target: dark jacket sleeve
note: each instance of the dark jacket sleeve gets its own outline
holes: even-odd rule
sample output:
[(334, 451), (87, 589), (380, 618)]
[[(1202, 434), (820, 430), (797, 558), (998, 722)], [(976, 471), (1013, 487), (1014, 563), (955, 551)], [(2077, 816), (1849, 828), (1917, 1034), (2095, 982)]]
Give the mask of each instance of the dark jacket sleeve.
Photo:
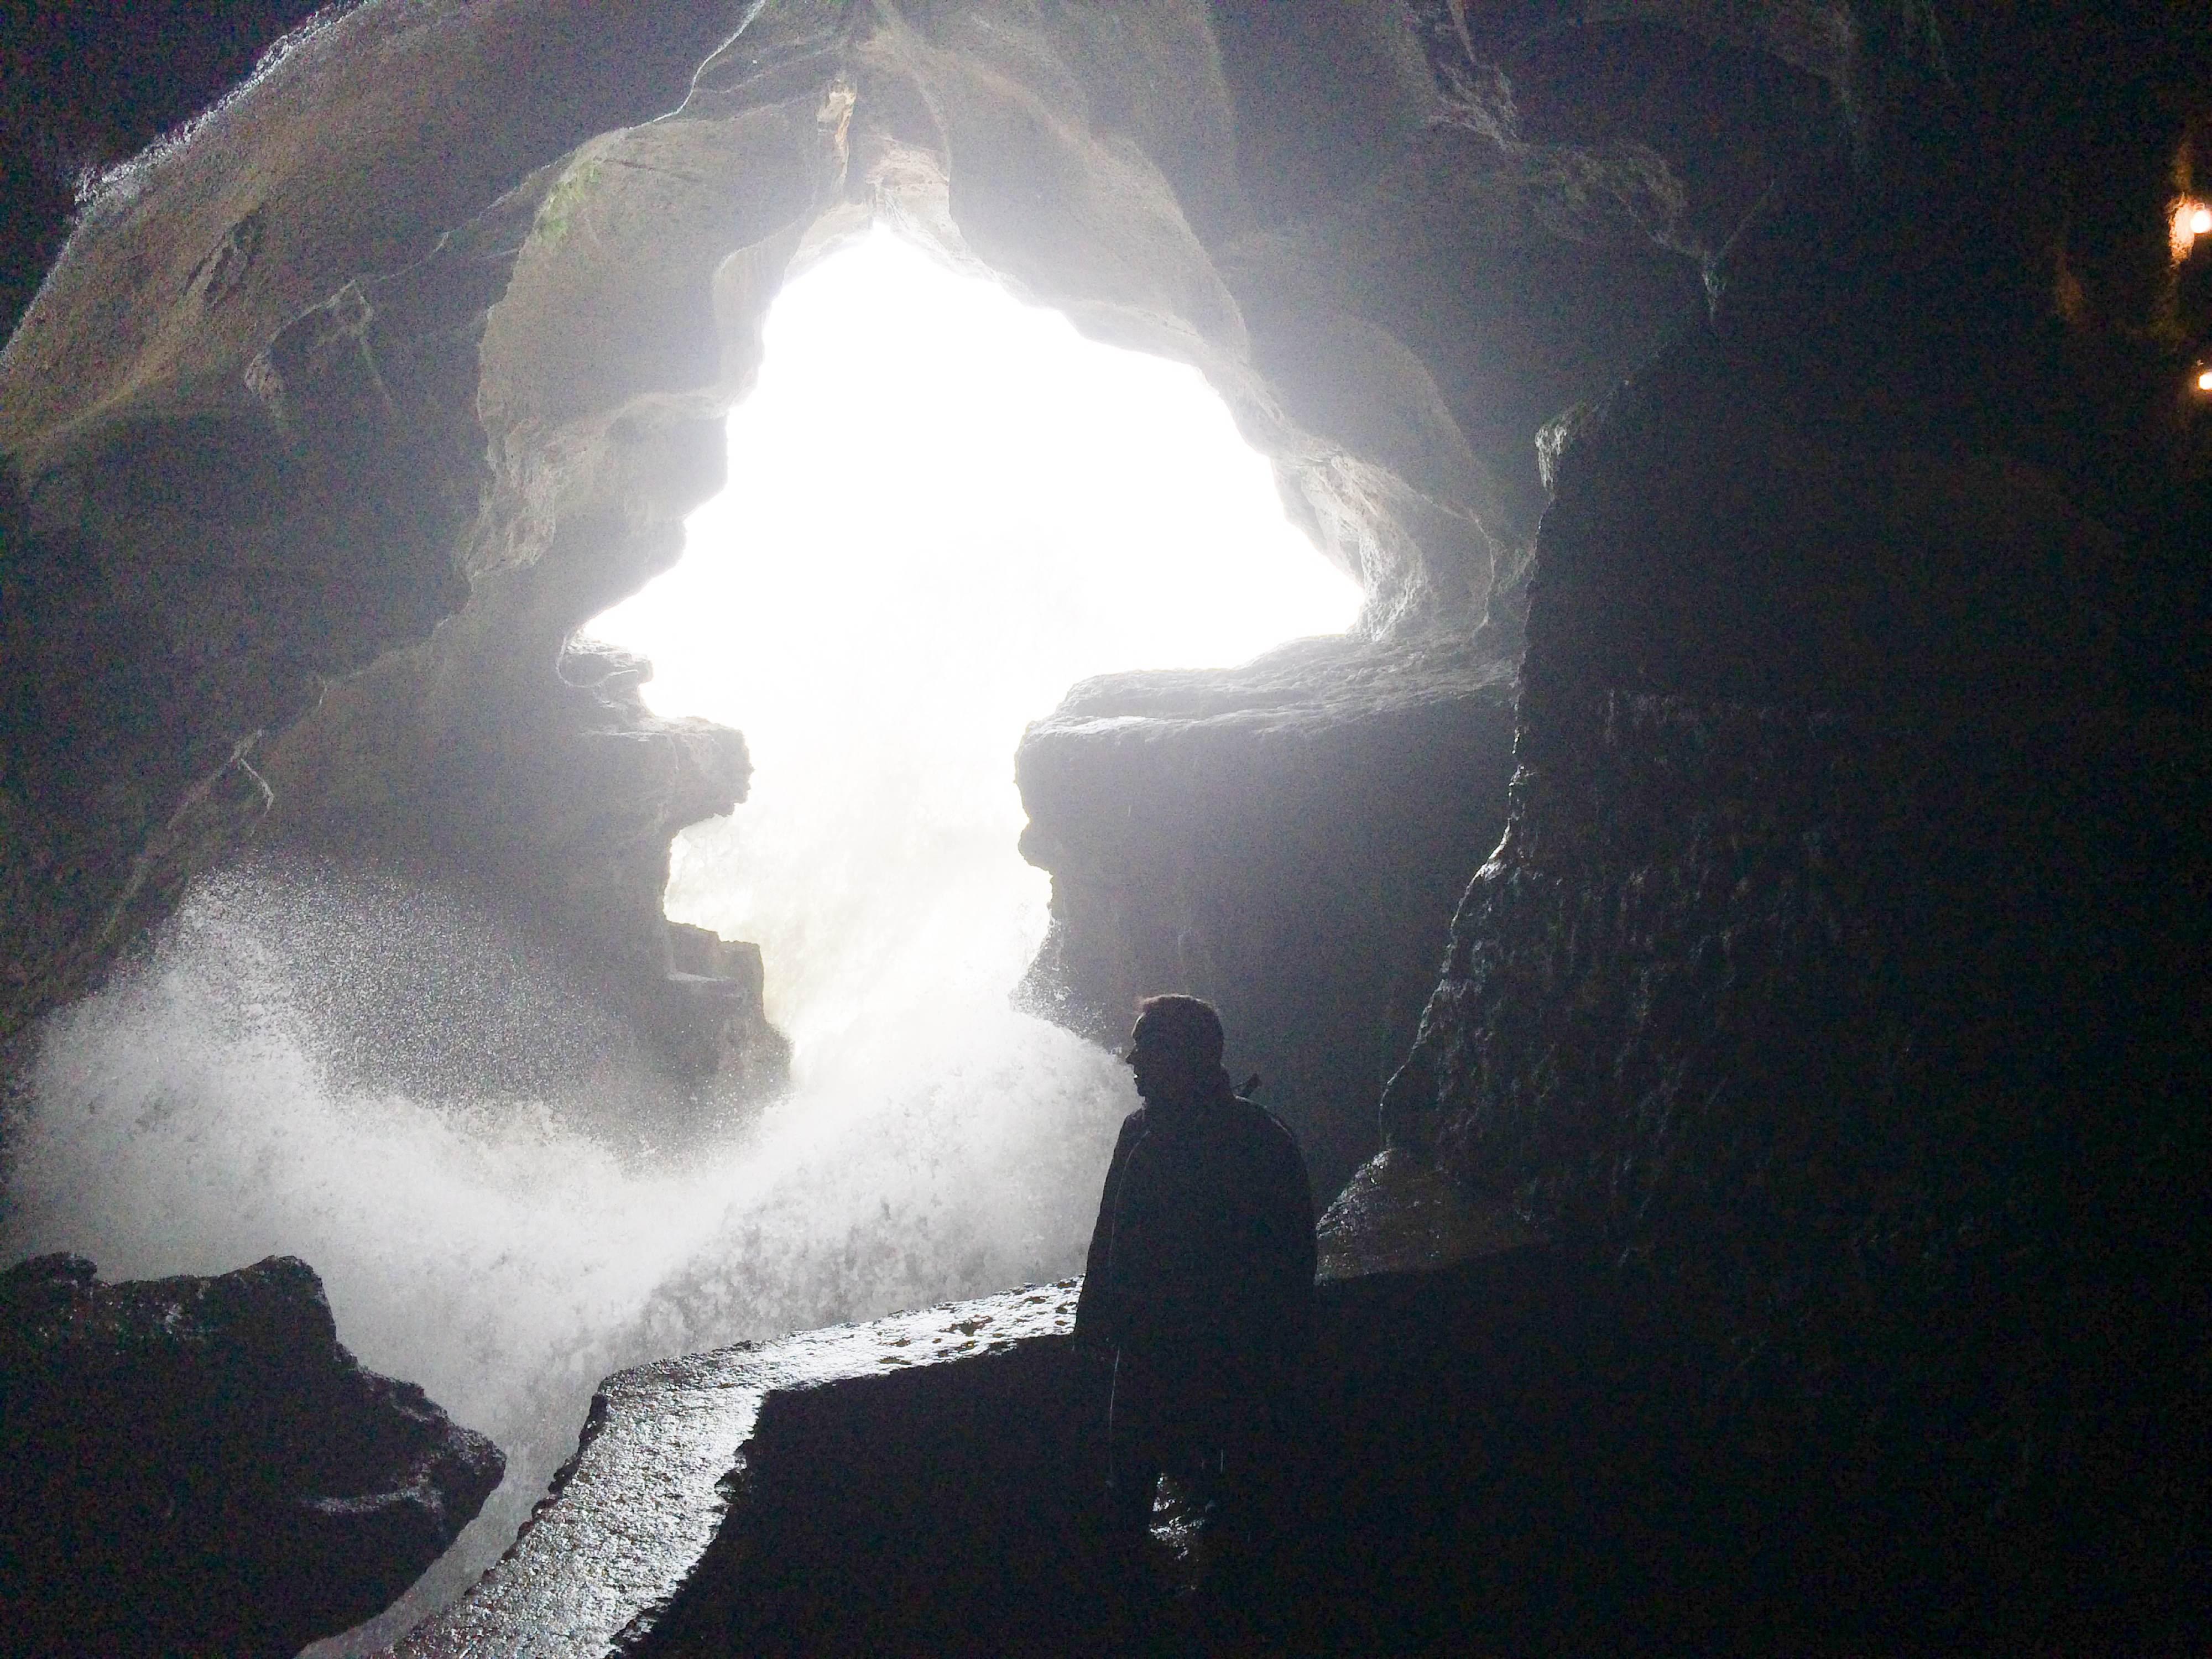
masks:
[(1112, 1306), (1109, 1268), (1122, 1180), (1131, 1152), (1145, 1133), (1145, 1113), (1141, 1107), (1124, 1119), (1103, 1188), (1099, 1209), (1087, 1254), (1085, 1271), (1079, 1296), (1074, 1334), (1079, 1341), (1109, 1346), (1116, 1340), (1117, 1310)]

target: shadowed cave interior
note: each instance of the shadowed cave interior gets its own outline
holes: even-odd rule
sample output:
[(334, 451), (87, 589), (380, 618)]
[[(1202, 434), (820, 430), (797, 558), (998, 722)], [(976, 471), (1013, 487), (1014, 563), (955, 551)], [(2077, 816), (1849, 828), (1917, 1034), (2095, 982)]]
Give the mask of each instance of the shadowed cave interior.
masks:
[[(5, 963), (4, 1646), (20, 1652), (289, 1652), (368, 1620), (325, 1652), (2196, 1652), (2212, 1621), (2208, 1577), (2205, 821), (2212, 337), (2212, 40), (2185, 9), (1479, 4), (370, 4), (314, 16), (192, 125), (98, 179), (0, 358)], [(939, 939), (908, 882), (722, 920), (702, 870), (763, 881), (775, 747), (658, 696), (602, 617), (675, 564), (694, 514), (774, 448), (743, 422), (777, 371), (773, 302), (887, 236), (1211, 392), (1300, 539), (1359, 583), (1348, 633), (1060, 672), (994, 749), (1018, 789), (991, 820), (1030, 868), (1005, 982), (978, 994), (941, 948), (902, 966), (913, 1014), (872, 1042), (780, 984), (779, 937)], [(1097, 1384), (1067, 1344), (1074, 1263), (1125, 1087), (1107, 1053), (1136, 995), (1172, 986), (1210, 997), (1315, 1170), (1324, 1278), (1285, 1544), (1232, 1614), (1132, 1608), (1098, 1570)], [(896, 684), (844, 716), (877, 743), (868, 781), (919, 804), (932, 781)], [(899, 454), (853, 419), (811, 507), (856, 523)], [(786, 582), (841, 556), (789, 527), (738, 538)], [(495, 1403), (500, 1366), (546, 1380)]]

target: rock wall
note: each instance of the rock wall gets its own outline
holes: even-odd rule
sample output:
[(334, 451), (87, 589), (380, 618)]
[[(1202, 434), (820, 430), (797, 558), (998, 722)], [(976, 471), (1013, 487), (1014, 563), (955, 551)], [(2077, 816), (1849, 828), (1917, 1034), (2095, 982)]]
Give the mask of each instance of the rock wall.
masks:
[(374, 1615), (438, 1558), (501, 1480), (505, 1460), (488, 1439), (454, 1425), (417, 1387), (365, 1372), (338, 1342), (319, 1281), (303, 1262), (279, 1257), (225, 1275), (101, 1285), (83, 1258), (49, 1255), (0, 1274), (0, 1651), (12, 1656), (222, 1654), (281, 1658)]
[(267, 801), (248, 754), (313, 709), (325, 687), (462, 605), (489, 460), (475, 402), (483, 313), (502, 290), (534, 202), (503, 216), (484, 211), (533, 170), (592, 135), (680, 103), (690, 70), (734, 26), (719, 7), (654, 8), (655, 28), (595, 5), (360, 8), (314, 31), (190, 131), (108, 181), (0, 357), (0, 446), (10, 460), (6, 531), (7, 878), (5, 1030), (82, 988), (131, 934), (163, 915), (186, 879), (255, 823)]
[(1465, 873), (1496, 844), (1510, 766), (1514, 685), (1510, 671), (1468, 639), (1447, 635), (1386, 647), (1329, 640), (1284, 647), (1233, 673), (1132, 674), (1084, 683), (1024, 738), (1016, 767), (1030, 820), (1022, 850), (1054, 876), (1051, 929), (1027, 984), (1031, 1002), (1109, 1044), (1125, 1041), (1138, 997), (1169, 986), (1208, 996), (1224, 1013), (1233, 1075), (1261, 1074), (1263, 1100), (1299, 1133), (1316, 1191), (1325, 1200), (1375, 1149), (1374, 1102), (1408, 1045)]
[(2206, 1085), (2203, 932), (2171, 896), (2203, 890), (2208, 873), (2195, 832), (2212, 779), (2203, 763), (2103, 728), (2027, 749), (1723, 703), (1615, 696), (1601, 741), (1577, 764), (1516, 779), (1506, 843), (1471, 889), (1415, 1051), (1385, 1097), (1385, 1131), (1404, 1155), (1429, 1158), (1474, 1200), (1505, 1204), (1528, 1227), (1628, 1272), (1696, 1335), (1706, 1387), (1733, 1414), (1726, 1433), (1787, 1448), (1822, 1438), (1879, 1493), (1999, 1514), (2095, 1592), (2126, 1605), (2168, 1603), (2201, 1504), (2203, 1231), (2196, 1201), (2212, 1156), (2195, 1103)]
[(1681, 1360), (1719, 1411), (1714, 1432), (1763, 1456), (1806, 1457), (1949, 1561), (1963, 1643), (2026, 1646), (2100, 1605), (2152, 1649), (2203, 1619), (2207, 1586), (2185, 1541), (2202, 1522), (2204, 1228), (2207, 959), (2202, 837), (2212, 770), (2197, 716), (2208, 687), (2203, 634), (2206, 410), (2187, 396), (2189, 346), (2158, 325), (2160, 283), (2123, 282), (2109, 250), (2103, 289), (2044, 285), (2069, 259), (2045, 222), (1992, 214), (1987, 192), (2007, 163), (1932, 66), (1918, 97), (1895, 100), (1882, 147), (1778, 203), (1718, 269), (1711, 325), (1688, 331), (1571, 435), (1538, 543), (1506, 834), (1462, 902), (1443, 975), (1382, 1109), (1392, 1155), (1640, 1285), (1687, 1337)]

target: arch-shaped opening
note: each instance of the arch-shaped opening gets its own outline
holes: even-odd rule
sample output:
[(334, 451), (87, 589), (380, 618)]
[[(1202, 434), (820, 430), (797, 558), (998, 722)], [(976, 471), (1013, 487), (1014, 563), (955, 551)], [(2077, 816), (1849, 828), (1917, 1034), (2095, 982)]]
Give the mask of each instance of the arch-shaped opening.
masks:
[(666, 908), (671, 919), (762, 947), (768, 1016), (796, 1042), (801, 1077), (839, 1054), (848, 1065), (884, 1018), (942, 1025), (957, 1006), (1003, 1005), (1044, 938), (1048, 878), (1018, 855), (1024, 815), (1012, 764), (1024, 727), (1048, 715), (1075, 682), (1112, 671), (1231, 667), (1288, 638), (1340, 632), (1354, 622), (1363, 594), (1285, 517), (1268, 463), (1243, 443), (1221, 400), (1188, 367), (1085, 340), (1060, 313), (1023, 304), (989, 280), (951, 270), (882, 226), (838, 247), (785, 288), (769, 313), (759, 381), (730, 416), (728, 482), (687, 520), (684, 557), (645, 588), (586, 625), (586, 635), (652, 662), (644, 698), (656, 716), (707, 718), (744, 732), (753, 769), (744, 805), (677, 836)]

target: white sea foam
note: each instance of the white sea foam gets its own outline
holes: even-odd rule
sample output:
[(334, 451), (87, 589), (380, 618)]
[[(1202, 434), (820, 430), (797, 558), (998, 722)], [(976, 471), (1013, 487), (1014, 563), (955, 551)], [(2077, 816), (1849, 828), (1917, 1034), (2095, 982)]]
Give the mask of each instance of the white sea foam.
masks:
[[(883, 1023), (808, 1067), (803, 1086), (755, 1119), (734, 1120), (679, 1158), (621, 1151), (563, 1102), (525, 1097), (428, 1101), (343, 1081), (289, 985), (324, 982), (342, 965), (329, 957), (402, 924), (377, 902), (394, 890), (325, 871), (313, 873), (318, 908), (351, 924), (340, 931), (291, 927), (306, 876), (264, 865), (202, 885), (146, 960), (48, 1024), (9, 1131), (7, 1258), (68, 1249), (92, 1256), (109, 1279), (221, 1271), (276, 1253), (301, 1255), (321, 1273), (342, 1339), (371, 1368), (418, 1382), (459, 1421), (489, 1433), (511, 1459), (502, 1492), (407, 1613), (443, 1599), (495, 1557), (569, 1448), (597, 1378), (650, 1358), (1073, 1271), (1127, 1084), (1103, 1051), (984, 996), (944, 998)], [(547, 1019), (592, 1018), (548, 983), (511, 977), (469, 987), (436, 982), (437, 1007), (465, 1022), (516, 996)], [(427, 957), (481, 946), (482, 934), (421, 933), (413, 941)]]

